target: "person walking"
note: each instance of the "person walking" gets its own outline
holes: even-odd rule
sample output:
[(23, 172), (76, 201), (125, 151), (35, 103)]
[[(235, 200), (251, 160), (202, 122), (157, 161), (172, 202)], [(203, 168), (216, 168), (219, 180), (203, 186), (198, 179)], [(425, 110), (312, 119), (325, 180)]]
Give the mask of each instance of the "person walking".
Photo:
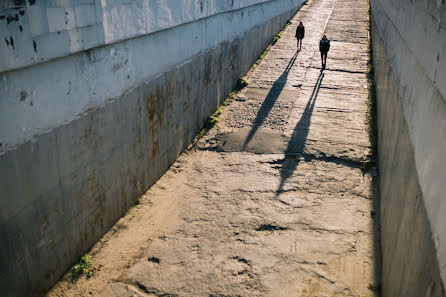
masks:
[(327, 38), (326, 35), (323, 35), (322, 39), (320, 40), (319, 47), (321, 54), (322, 66), (322, 70), (325, 70), (326, 66), (326, 64), (327, 54), (330, 48), (330, 42)]
[(300, 51), (301, 49), (302, 44), (302, 40), (304, 37), (305, 33), (305, 29), (302, 22), (300, 22), (300, 23), (297, 27), (295, 36), (297, 39), (297, 50)]

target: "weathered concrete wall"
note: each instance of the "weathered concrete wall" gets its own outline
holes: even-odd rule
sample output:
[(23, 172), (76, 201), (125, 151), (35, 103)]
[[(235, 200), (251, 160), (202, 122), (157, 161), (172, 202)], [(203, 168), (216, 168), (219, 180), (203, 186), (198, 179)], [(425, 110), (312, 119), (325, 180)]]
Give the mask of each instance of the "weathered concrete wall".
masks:
[[(1, 0), (0, 5), (0, 31), (5, 40), (0, 43), (0, 56), (4, 57), (0, 62), (0, 72), (20, 68), (65, 56), (91, 48), (120, 41), (163, 30), (220, 14), (238, 10), (263, 3), (270, 2), (272, 0), (232, 0), (228, 1), (214, 0), (191, 0), (179, 2), (175, 0), (154, 1), (92, 0), (52, 0), (48, 1), (36, 0)], [(282, 8), (290, 7), (287, 2)]]
[[(230, 11), (223, 12), (136, 38), (135, 34), (114, 36), (114, 43), (54, 59), (57, 55), (42, 64), (36, 59), (27, 67), (3, 72), (0, 84), (0, 189), (0, 291), (7, 296), (31, 296), (41, 294), (125, 212), (147, 188), (155, 182), (188, 144), (207, 118), (236, 84), (237, 79), (247, 71), (274, 36), (299, 8), (303, 0), (254, 1), (233, 1), (241, 4)], [(219, 1), (201, 1), (205, 8)], [(102, 21), (108, 8), (102, 5)], [(97, 5), (96, 1), (82, 1), (90, 5)], [(110, 5), (119, 1), (101, 1)], [(48, 1), (44, 3), (63, 3), (59, 1)]]
[(395, 1), (371, 0), (373, 51), (378, 109), (378, 142), (380, 174), (381, 217), (383, 266), (382, 270), (383, 296), (445, 296), (444, 285), (446, 278), (446, 225), (443, 217), (446, 212), (446, 70), (446, 4), (442, 1)]
[[(6, 40), (14, 39), (14, 46), (5, 42), (0, 42), (1, 71), (0, 88), (0, 152), (31, 138), (35, 134), (51, 129), (70, 121), (83, 112), (100, 105), (110, 98), (115, 98), (137, 85), (147, 81), (201, 52), (240, 35), (257, 26), (262, 26), (275, 16), (280, 15), (299, 5), (303, 0), (279, 0), (219, 1), (215, 0), (182, 2), (179, 8), (177, 1), (141, 1), (107, 0), (98, 4), (99, 0), (55, 0), (51, 1), (33, 1), (34, 5), (28, 5), (24, 8), (10, 9), (2, 8), (0, 15), (5, 16), (0, 21), (0, 36)], [(97, 40), (90, 41), (83, 29), (97, 26)], [(87, 18), (83, 12), (86, 5), (96, 12), (85, 21), (80, 21), (75, 11)], [(84, 49), (105, 44), (109, 45), (86, 50)], [(73, 13), (73, 25), (68, 19)], [(12, 21), (16, 14), (19, 21)], [(36, 52), (32, 49), (35, 41)]]

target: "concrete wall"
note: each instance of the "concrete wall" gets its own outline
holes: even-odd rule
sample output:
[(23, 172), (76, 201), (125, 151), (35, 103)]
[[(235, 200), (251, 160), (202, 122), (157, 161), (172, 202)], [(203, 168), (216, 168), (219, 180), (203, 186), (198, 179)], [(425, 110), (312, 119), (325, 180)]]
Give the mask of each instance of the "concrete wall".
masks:
[[(58, 0), (47, 1), (27, 0), (22, 7), (12, 7), (21, 1), (13, 1), (1, 11), (25, 10), (24, 15), (31, 14), (32, 7), (39, 4), (42, 15), (39, 36), (51, 36), (37, 45), (44, 52), (26, 62), (17, 54), (15, 63), (1, 61), (0, 100), (0, 290), (4, 296), (39, 296), (122, 215), (148, 187), (158, 179), (189, 143), (208, 117), (234, 87), (238, 78), (244, 75), (273, 37), (302, 5), (303, 0), (239, 1), (181, 1), (183, 9), (172, 6), (178, 1), (146, 1), (138, 8), (130, 1)], [(55, 16), (48, 17), (49, 8), (64, 8), (69, 14), (88, 4), (96, 11), (85, 17), (91, 21), (77, 21), (73, 26), (81, 28), (95, 26), (105, 33), (97, 41), (100, 46), (86, 50), (86, 44), (75, 48), (56, 39), (57, 32), (78, 30), (62, 25), (49, 24), (61, 20)], [(71, 49), (49, 54), (42, 49), (60, 46)], [(146, 24), (142, 21), (148, 13), (155, 14), (157, 20)], [(174, 12), (183, 14), (183, 24), (168, 21), (178, 20)], [(131, 15), (140, 15), (140, 21), (125, 20)], [(122, 31), (109, 26), (119, 23)]]
[(378, 142), (380, 174), (381, 215), (383, 266), (382, 270), (383, 296), (445, 296), (444, 286), (446, 279), (446, 226), (445, 222), (446, 206), (446, 44), (446, 5), (444, 1), (428, 0), (424, 1), (386, 0), (371, 0), (373, 53), (377, 91), (378, 115)]
[[(0, 31), (5, 40), (0, 43), (0, 56), (4, 57), (0, 62), (0, 72), (20, 68), (65, 56), (98, 46), (113, 43), (163, 30), (220, 14), (245, 8), (267, 2), (272, 0), (232, 0), (228, 1), (214, 0), (166, 0), (160, 1), (82, 0), (3, 0), (0, 3)], [(289, 7), (288, 2), (283, 8)]]
[[(263, 25), (273, 17), (287, 12), (304, 0), (245, 0), (233, 1), (207, 0), (183, 1), (180, 8), (177, 0), (163, 1), (143, 1), (103, 0), (100, 5), (98, 0), (55, 0), (49, 1), (35, 0), (26, 2), (26, 6), (11, 5), (1, 10), (0, 29), (0, 69), (1, 73), (0, 86), (0, 152), (43, 132), (70, 121), (78, 115), (90, 109), (105, 103), (107, 99), (118, 97), (135, 86), (149, 80), (199, 53), (240, 35), (254, 27)], [(98, 31), (91, 36), (84, 31)], [(21, 0), (8, 0), (13, 3), (25, 1)], [(95, 11), (88, 14), (84, 14), (84, 10)], [(92, 49), (85, 49), (102, 45)]]

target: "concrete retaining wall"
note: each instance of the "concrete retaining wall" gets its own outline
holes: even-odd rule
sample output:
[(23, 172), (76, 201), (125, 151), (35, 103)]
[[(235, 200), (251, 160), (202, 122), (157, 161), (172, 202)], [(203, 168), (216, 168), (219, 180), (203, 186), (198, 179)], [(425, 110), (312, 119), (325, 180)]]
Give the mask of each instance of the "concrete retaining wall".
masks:
[[(208, 117), (234, 87), (238, 78), (244, 75), (273, 37), (302, 5), (303, 0), (251, 1), (231, 1), (239, 4), (228, 11), (221, 11), (180, 25), (172, 24), (163, 30), (138, 36), (134, 33), (102, 40), (105, 45), (60, 57), (56, 55), (44, 62), (33, 60), (26, 68), (17, 68), (17, 64), (1, 74), (0, 87), (0, 187), (0, 290), (4, 296), (38, 296), (47, 290), (66, 270), (83, 253), (160, 177), (190, 142)], [(220, 1), (190, 1), (200, 6), (221, 8)], [(101, 2), (116, 8), (101, 6), (103, 11), (123, 10), (117, 6), (119, 0)], [(58, 1), (68, 3), (86, 2), (97, 6), (97, 0)], [(49, 47), (53, 39), (49, 38)]]
[(446, 226), (444, 216), (446, 212), (446, 25), (446, 4), (442, 1), (398, 1), (371, 0), (373, 53), (377, 91), (378, 115), (378, 142), (380, 173), (381, 225), (383, 263), (382, 270), (382, 296), (445, 296), (444, 285), (446, 278)]
[[(139, 1), (111, 0), (62, 0), (42, 1), (37, 0), (21, 9), (15, 5), (0, 10), (0, 30), (2, 42), (0, 42), (0, 99), (0, 153), (38, 134), (56, 128), (92, 108), (102, 105), (111, 98), (117, 98), (129, 90), (182, 63), (198, 54), (235, 38), (257, 26), (263, 26), (274, 17), (286, 13), (304, 0), (263, 0), (237, 1), (203, 0), (185, 1), (180, 8), (176, 0), (162, 1)], [(97, 12), (87, 21), (80, 21), (75, 11), (87, 19), (83, 12), (85, 4)], [(98, 26), (97, 40), (86, 43), (90, 36), (83, 29)], [(75, 14), (72, 26), (69, 19)], [(10, 0), (11, 4), (24, 0)], [(36, 42), (36, 52), (32, 45)]]
[[(190, 0), (180, 3), (176, 0), (150, 1), (92, 0), (3, 0), (0, 3), (0, 31), (5, 40), (0, 43), (0, 72), (16, 69), (66, 56), (102, 45), (110, 44), (175, 27), (224, 13), (231, 12), (268, 2), (278, 2), (273, 0), (232, 0), (228, 1), (214, 0)], [(282, 10), (290, 7), (289, 3), (283, 2)], [(237, 21), (235, 24), (227, 23), (226, 26), (241, 25)], [(281, 9), (277, 5), (274, 9)], [(223, 32), (230, 33), (230, 29)], [(231, 38), (231, 35), (225, 36)]]

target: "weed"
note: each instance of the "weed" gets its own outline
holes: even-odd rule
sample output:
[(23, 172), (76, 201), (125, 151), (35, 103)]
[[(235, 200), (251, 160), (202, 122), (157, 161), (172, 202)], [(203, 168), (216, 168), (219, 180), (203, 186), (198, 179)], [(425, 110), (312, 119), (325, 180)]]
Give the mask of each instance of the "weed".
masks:
[(254, 70), (257, 66), (263, 59), (269, 51), (274, 44), (280, 39), (287, 28), (288, 26), (292, 24), (291, 20), (290, 22), (289, 20), (287, 23), (281, 31), (273, 37), (273, 39), (271, 43), (263, 52), (257, 60), (255, 64), (254, 63), (253, 68)]
[(237, 84), (236, 89), (238, 91), (239, 91), (248, 85), (248, 83), (246, 79), (245, 78), (241, 78), (241, 80), (240, 78)]
[(136, 203), (133, 205), (137, 206), (135, 205), (140, 205), (141, 203), (142, 197), (140, 197), (134, 202)]
[(269, 51), (271, 47), (271, 45), (269, 45), (260, 56), (256, 62), (254, 66), (254, 68), (260, 63)]
[[(219, 119), (218, 119), (221, 114), (222, 114), (224, 107), (228, 106), (233, 100), (235, 96), (236, 92), (232, 92), (229, 96), (219, 107), (214, 113), (213, 115), (209, 116), (208, 120), (206, 122), (203, 127), (200, 131), (195, 137), (193, 141), (193, 146), (194, 144), (195, 146), (199, 139), (201, 139), (206, 133), (208, 131), (217, 123)], [(244, 81), (246, 85), (247, 84), (245, 79), (241, 79), (240, 81)]]
[[(242, 78), (238, 80), (236, 87), (232, 93), (228, 97), (219, 107), (215, 113), (208, 118), (202, 129), (198, 132), (193, 141), (191, 145), (196, 145), (199, 139), (201, 139), (218, 121), (219, 116), (223, 113), (223, 108), (230, 104), (236, 96), (237, 92), (241, 91), (245, 87), (248, 85), (246, 78)], [(263, 52), (252, 67), (252, 69), (255, 69), (257, 65), (261, 62), (266, 55), (274, 44), (280, 39), (282, 35), (285, 31), (288, 26), (293, 23), (289, 20), (284, 27), (279, 33), (275, 35), (271, 43)]]
[(200, 131), (195, 138), (194, 143), (195, 143), (201, 138), (202, 138), (207, 131), (207, 129), (205, 128), (201, 129)]
[(95, 274), (94, 270), (88, 270), (86, 274), (87, 278), (92, 278), (90, 277), (94, 276), (94, 272)]
[(74, 267), (72, 271), (72, 278), (74, 279), (78, 278), (83, 275), (84, 275), (88, 278), (92, 277), (94, 275), (94, 271), (91, 267), (91, 263), (89, 258), (86, 254), (86, 256), (81, 257), (78, 262)]
[[(228, 97), (229, 98), (225, 100), (222, 104), (223, 107), (225, 107), (229, 105), (236, 96), (237, 94), (238, 93), (234, 91), (230, 93)], [(232, 100), (229, 100), (230, 99)]]
[(279, 33), (275, 35), (273, 39), (272, 44), (273, 45), (280, 39), (287, 28), (288, 26), (292, 24), (289, 20), (286, 25), (284, 27)]

